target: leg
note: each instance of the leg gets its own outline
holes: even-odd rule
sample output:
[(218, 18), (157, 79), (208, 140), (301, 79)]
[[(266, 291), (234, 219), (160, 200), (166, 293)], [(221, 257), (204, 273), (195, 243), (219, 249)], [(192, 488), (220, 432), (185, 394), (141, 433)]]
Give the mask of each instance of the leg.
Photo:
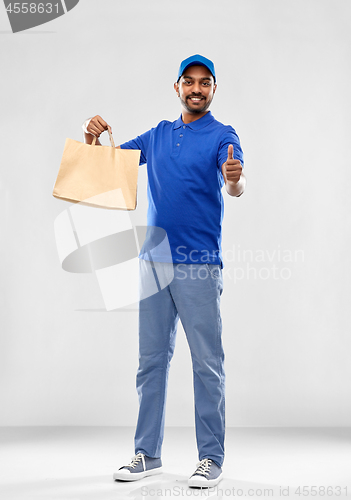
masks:
[(225, 392), (224, 355), (221, 338), (222, 326), (220, 311), (220, 298), (223, 288), (222, 273), (220, 267), (216, 265), (198, 264), (175, 265), (175, 276), (170, 286), (171, 291), (184, 328), (192, 356), (194, 383), (196, 435), (200, 460), (207, 458), (211, 459), (220, 467), (222, 466), (224, 455), (225, 417)]
[[(139, 366), (137, 374), (137, 390), (139, 398), (139, 414), (135, 436), (135, 454), (140, 452), (150, 457), (160, 457), (164, 431), (165, 407), (169, 366), (174, 351), (178, 314), (168, 286), (154, 294), (140, 301), (139, 310)], [(144, 274), (143, 280), (147, 279)]]

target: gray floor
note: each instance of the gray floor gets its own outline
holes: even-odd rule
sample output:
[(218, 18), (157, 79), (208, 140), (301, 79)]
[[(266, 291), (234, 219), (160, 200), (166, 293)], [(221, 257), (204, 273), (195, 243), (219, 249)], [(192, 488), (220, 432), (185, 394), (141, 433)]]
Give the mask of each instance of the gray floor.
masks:
[(197, 460), (194, 430), (189, 428), (167, 428), (164, 441), (163, 458), (164, 474), (132, 483), (113, 482), (112, 475), (116, 469), (129, 461), (133, 454), (133, 428), (45, 428), (0, 428), (0, 500), (30, 500), (34, 499), (57, 500), (96, 499), (102, 500), (160, 498), (235, 498), (239, 497), (260, 498), (307, 498), (341, 499), (351, 497), (351, 429), (346, 428), (310, 429), (262, 428), (232, 428), (227, 430), (224, 478), (217, 488), (210, 490), (188, 489), (187, 478), (194, 470)]

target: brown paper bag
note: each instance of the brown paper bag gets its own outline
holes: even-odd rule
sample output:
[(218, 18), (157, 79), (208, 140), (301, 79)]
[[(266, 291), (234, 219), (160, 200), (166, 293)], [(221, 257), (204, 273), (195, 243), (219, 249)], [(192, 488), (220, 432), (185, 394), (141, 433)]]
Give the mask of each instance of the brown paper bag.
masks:
[(87, 205), (113, 209), (132, 210), (136, 208), (137, 183), (140, 154), (140, 150), (130, 150), (116, 149), (109, 130), (111, 146), (95, 146), (96, 140), (95, 136), (91, 145), (86, 144), (67, 138), (58, 174), (52, 196), (71, 202), (83, 202)]

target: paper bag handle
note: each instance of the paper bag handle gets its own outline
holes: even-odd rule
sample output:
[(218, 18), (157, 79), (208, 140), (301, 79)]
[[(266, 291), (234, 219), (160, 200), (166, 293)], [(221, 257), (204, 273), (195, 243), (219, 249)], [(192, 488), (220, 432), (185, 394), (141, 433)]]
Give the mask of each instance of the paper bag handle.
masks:
[[(112, 136), (112, 133), (111, 133), (109, 128), (107, 129), (108, 131), (110, 142), (112, 147), (115, 148), (115, 144)], [(93, 138), (93, 140), (91, 144), (93, 146), (95, 146), (96, 140), (97, 139), (95, 135)]]

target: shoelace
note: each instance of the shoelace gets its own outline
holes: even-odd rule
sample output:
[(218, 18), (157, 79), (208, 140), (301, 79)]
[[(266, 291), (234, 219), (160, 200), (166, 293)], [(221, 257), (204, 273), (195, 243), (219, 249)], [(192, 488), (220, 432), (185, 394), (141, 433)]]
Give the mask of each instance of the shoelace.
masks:
[(143, 469), (145, 472), (145, 462), (144, 455), (141, 453), (139, 453), (134, 456), (129, 464), (123, 467), (128, 467), (135, 468), (141, 460), (143, 465)]
[(194, 474), (202, 475), (206, 477), (209, 474), (212, 461), (211, 459), (203, 459), (197, 464), (197, 468)]

